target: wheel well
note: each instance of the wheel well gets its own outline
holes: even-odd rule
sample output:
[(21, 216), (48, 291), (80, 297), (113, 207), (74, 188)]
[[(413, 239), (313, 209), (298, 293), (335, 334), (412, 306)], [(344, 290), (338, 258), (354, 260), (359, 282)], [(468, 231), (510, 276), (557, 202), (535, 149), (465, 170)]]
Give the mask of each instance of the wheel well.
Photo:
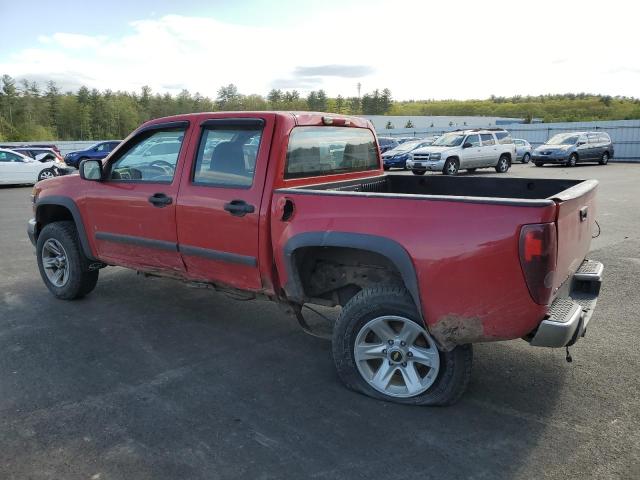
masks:
[(451, 160), (455, 160), (458, 164), (458, 165), (460, 164), (459, 159), (459, 157), (454, 155), (454, 156), (447, 157), (446, 161)]
[(386, 257), (380, 254), (363, 249), (339, 247), (303, 247), (294, 251), (294, 263), (301, 285), (305, 301), (312, 303), (323, 303), (329, 305), (344, 305), (362, 289), (380, 284), (404, 286), (402, 275), (395, 265)]
[[(512, 159), (512, 157), (510, 153), (509, 152), (505, 152), (501, 154), (500, 157), (507, 157), (510, 163), (511, 163)], [(524, 156), (523, 157), (524, 159)]]
[(36, 214), (36, 222), (38, 226), (38, 231), (48, 224), (57, 221), (74, 221), (71, 211), (64, 206), (52, 204), (46, 204), (38, 207)]

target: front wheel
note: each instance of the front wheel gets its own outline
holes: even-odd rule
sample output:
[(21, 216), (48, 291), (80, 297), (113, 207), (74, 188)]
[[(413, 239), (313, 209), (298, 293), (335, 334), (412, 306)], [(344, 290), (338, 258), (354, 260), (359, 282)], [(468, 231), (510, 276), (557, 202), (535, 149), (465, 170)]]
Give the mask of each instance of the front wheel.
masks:
[(384, 171), (386, 171), (390, 170), (390, 167), (385, 165), (386, 166), (383, 166)]
[(41, 171), (37, 177), (38, 181), (40, 181), (55, 177), (56, 175), (55, 171), (51, 168), (46, 168)]
[(544, 163), (542, 162), (536, 162), (534, 163), (536, 167), (543, 167), (544, 165)]
[(459, 165), (457, 160), (452, 158), (451, 159), (447, 159), (444, 165), (442, 172), (445, 175), (455, 175), (458, 173)]
[(38, 267), (42, 278), (49, 291), (56, 297), (60, 299), (69, 300), (80, 298), (91, 292), (96, 286), (99, 274), (98, 270), (90, 270), (90, 262), (84, 254), (81, 248), (76, 228), (73, 222), (64, 221), (50, 223), (43, 228), (37, 240), (36, 250)]
[(578, 158), (576, 154), (574, 153), (575, 154), (571, 154), (566, 163), (567, 166), (570, 167), (575, 167), (578, 160)]
[(600, 165), (605, 165), (608, 163), (609, 159), (609, 154), (606, 152), (604, 152), (599, 162)]
[(522, 163), (526, 164), (530, 162), (530, 155), (529, 153), (525, 153), (522, 159)]
[(470, 380), (472, 360), (472, 345), (462, 345), (448, 352), (440, 351), (428, 331), (424, 328), (412, 298), (404, 288), (392, 286), (378, 286), (362, 290), (351, 299), (344, 308), (334, 327), (332, 345), (334, 361), (340, 378), (348, 388), (378, 399), (413, 405), (452, 405), (460, 399)]
[(495, 167), (496, 172), (501, 173), (506, 173), (509, 169), (510, 165), (509, 158), (505, 155), (504, 155), (499, 158), (497, 165)]
[(425, 171), (420, 171), (412, 170), (412, 173), (415, 175), (423, 175), (427, 172)]

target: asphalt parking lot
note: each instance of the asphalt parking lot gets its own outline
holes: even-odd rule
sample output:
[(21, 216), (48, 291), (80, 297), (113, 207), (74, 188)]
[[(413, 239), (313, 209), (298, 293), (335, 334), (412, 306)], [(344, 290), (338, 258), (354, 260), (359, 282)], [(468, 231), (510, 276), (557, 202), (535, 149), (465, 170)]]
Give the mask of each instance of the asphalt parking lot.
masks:
[[(411, 478), (640, 478), (640, 318), (640, 194), (640, 163), (568, 168), (515, 165), (508, 175), (533, 177), (596, 178), (600, 180), (598, 219), (603, 233), (593, 241), (591, 257), (605, 263), (605, 283), (586, 338), (572, 349), (573, 363), (566, 363), (564, 350), (534, 348), (521, 341), (476, 345), (472, 384), (460, 404), (447, 408), (406, 407), (376, 401), (345, 390), (336, 377), (328, 343), (306, 335), (272, 303), (238, 302), (214, 292), (163, 279), (145, 279), (131, 271), (115, 268), (103, 269), (97, 289), (84, 300), (72, 302), (55, 301), (40, 280), (32, 247), (26, 235), (30, 187), (0, 187), (0, 479), (111, 479), (326, 478), (330, 479)], [(476, 175), (496, 175), (486, 170)]]

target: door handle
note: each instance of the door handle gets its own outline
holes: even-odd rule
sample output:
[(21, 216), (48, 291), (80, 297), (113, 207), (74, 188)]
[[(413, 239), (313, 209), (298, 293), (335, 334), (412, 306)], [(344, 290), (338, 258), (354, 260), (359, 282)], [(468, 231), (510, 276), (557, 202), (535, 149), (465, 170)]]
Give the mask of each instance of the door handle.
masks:
[(234, 216), (242, 217), (248, 213), (252, 213), (255, 211), (255, 207), (247, 203), (243, 200), (232, 200), (232, 201), (224, 205), (224, 209)]
[(156, 207), (162, 208), (172, 203), (172, 198), (163, 193), (156, 193), (148, 198), (148, 201)]

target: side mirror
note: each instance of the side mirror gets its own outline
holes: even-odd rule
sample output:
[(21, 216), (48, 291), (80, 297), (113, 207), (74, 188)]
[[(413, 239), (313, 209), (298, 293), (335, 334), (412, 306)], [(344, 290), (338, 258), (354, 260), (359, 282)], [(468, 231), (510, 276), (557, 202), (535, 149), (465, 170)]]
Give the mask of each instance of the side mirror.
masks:
[(465, 142), (463, 145), (463, 149), (470, 148), (473, 146), (472, 143), (468, 142)]
[(84, 180), (95, 181), (102, 181), (102, 163), (97, 160), (88, 159), (81, 162), (79, 168), (80, 177)]

